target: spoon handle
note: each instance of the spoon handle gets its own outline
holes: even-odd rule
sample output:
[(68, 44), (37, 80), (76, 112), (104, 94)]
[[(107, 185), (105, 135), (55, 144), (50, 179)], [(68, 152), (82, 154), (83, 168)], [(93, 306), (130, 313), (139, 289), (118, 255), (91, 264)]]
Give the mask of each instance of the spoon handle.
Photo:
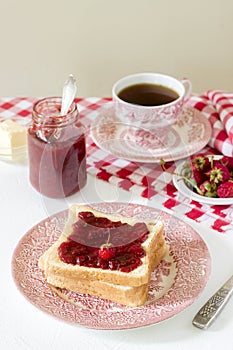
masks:
[(63, 90), (62, 98), (61, 115), (66, 115), (75, 97), (77, 90), (76, 81), (73, 75), (71, 74), (70, 74), (64, 85)]

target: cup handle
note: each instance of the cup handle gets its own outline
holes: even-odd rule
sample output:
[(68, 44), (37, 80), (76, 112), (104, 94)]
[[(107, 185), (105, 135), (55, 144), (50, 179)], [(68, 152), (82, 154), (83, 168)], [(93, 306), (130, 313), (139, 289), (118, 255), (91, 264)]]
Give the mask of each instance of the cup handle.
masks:
[(192, 88), (192, 84), (190, 80), (186, 78), (182, 78), (184, 79), (181, 79), (182, 85), (183, 83), (185, 90), (184, 99), (185, 103), (189, 98), (191, 94)]

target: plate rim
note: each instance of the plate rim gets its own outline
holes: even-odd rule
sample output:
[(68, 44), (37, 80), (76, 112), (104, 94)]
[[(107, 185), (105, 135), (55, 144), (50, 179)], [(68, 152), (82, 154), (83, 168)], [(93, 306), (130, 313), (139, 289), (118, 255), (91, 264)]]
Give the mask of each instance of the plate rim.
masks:
[[(63, 210), (48, 217), (42, 220), (29, 229), (21, 238), (16, 246), (12, 256), (11, 267), (13, 279), (18, 289), (28, 301), (38, 309), (43, 312), (58, 319), (76, 326), (83, 326), (87, 328), (103, 330), (120, 330), (140, 328), (147, 326), (153, 325), (164, 321), (173, 317), (183, 311), (193, 303), (203, 291), (209, 279), (211, 271), (211, 256), (207, 245), (203, 238), (199, 234), (193, 227), (181, 219), (174, 216), (159, 209), (147, 206), (140, 204), (132, 203), (129, 205), (136, 207), (146, 207), (156, 211), (181, 222), (189, 228), (192, 232), (192, 234), (196, 235), (203, 244), (205, 248), (206, 268), (204, 276), (202, 276), (202, 281), (203, 283), (199, 291), (196, 295), (189, 299), (183, 301), (181, 309), (172, 313), (172, 314), (168, 316), (156, 321), (138, 325), (132, 324), (126, 326), (124, 323), (123, 327), (121, 323), (119, 327), (103, 327), (98, 324), (97, 326), (83, 324), (79, 322), (76, 322), (62, 318), (57, 315), (53, 314), (46, 309), (46, 310), (26, 295), (23, 289), (20, 285), (15, 273), (14, 268), (14, 261), (17, 257), (17, 253), (21, 246), (27, 238), (31, 236), (33, 231), (41, 224), (45, 222), (61, 215), (67, 220), (68, 209)], [(112, 204), (122, 206), (124, 206), (129, 203), (117, 202), (109, 202), (106, 204)], [(92, 203), (89, 205), (102, 205), (107, 203)], [(171, 288), (164, 294), (158, 300), (164, 297), (171, 289)], [(44, 283), (44, 287), (50, 288)], [(148, 303), (148, 307), (152, 306)], [(136, 308), (128, 308), (132, 310)], [(55, 299), (58, 296), (54, 295)], [(199, 274), (198, 276), (200, 279), (201, 277)], [(144, 308), (145, 306), (139, 307)], [(172, 305), (173, 303), (169, 304)]]

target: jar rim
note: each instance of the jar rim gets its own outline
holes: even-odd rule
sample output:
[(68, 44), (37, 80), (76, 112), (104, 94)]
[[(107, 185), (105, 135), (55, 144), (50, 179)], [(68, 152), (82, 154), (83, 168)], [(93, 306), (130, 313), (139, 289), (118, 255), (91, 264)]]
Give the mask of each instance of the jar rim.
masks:
[[(49, 97), (43, 98), (37, 101), (33, 106), (32, 117), (34, 122), (38, 125), (50, 126), (51, 128), (68, 125), (72, 123), (77, 119), (78, 115), (78, 111), (76, 103), (73, 101), (69, 109), (68, 113), (64, 115), (60, 114), (62, 97)], [(49, 109), (54, 112), (49, 114)], [(45, 112), (47, 108), (47, 114)]]
[[(50, 117), (50, 116), (43, 114), (39, 109), (40, 105), (47, 104), (47, 105), (51, 104), (59, 104), (60, 108), (61, 107), (62, 101), (62, 97), (56, 96), (52, 96), (50, 97), (46, 97), (38, 100), (33, 106), (33, 112), (35, 112), (38, 116), (45, 117)], [(74, 112), (77, 108), (76, 103), (73, 101), (71, 105), (67, 114), (70, 114)], [(63, 117), (66, 115), (62, 115), (61, 114), (57, 115), (53, 115), (52, 117), (54, 118), (59, 117)]]

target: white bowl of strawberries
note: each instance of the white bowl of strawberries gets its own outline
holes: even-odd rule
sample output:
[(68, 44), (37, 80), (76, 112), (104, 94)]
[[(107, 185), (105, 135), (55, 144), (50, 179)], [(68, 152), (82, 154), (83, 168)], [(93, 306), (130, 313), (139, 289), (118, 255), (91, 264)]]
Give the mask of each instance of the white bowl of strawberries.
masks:
[(173, 174), (173, 182), (178, 191), (192, 199), (201, 202), (216, 205), (224, 205), (233, 204), (233, 157), (211, 155), (197, 154), (192, 156), (178, 166)]

